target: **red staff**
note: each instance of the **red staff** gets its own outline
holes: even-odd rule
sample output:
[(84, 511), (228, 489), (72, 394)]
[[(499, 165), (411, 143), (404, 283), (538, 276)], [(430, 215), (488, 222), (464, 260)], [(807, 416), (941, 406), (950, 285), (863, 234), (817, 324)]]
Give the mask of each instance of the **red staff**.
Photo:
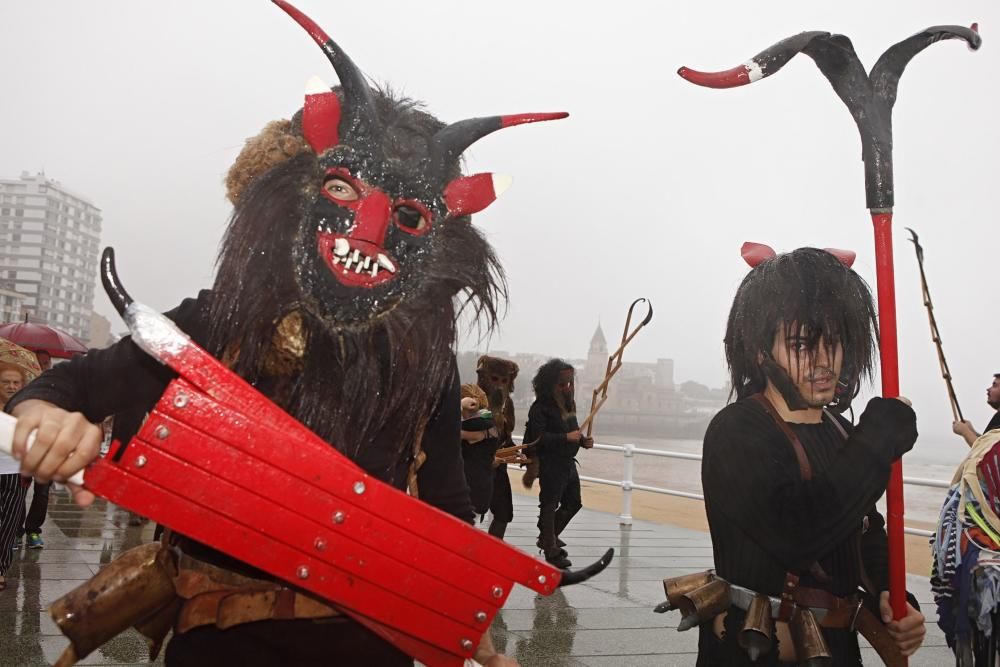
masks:
[[(890, 47), (867, 74), (847, 36), (816, 31), (804, 32), (774, 44), (745, 63), (726, 71), (709, 73), (680, 68), (677, 74), (694, 84), (712, 88), (729, 88), (749, 84), (775, 73), (800, 51), (812, 58), (851, 113), (860, 132), (865, 173), (867, 207), (874, 223), (877, 284), (879, 310), (881, 371), (883, 395), (889, 398), (899, 396), (898, 365), (891, 227), (894, 198), (891, 154), (892, 146), (891, 111), (896, 98), (899, 77), (911, 59), (929, 45), (944, 39), (963, 39), (973, 51), (981, 45), (976, 23), (969, 28), (958, 26), (933, 26)], [(895, 619), (906, 615), (903, 525), (902, 463), (895, 461), (887, 488), (887, 530), (889, 542), (890, 599)]]

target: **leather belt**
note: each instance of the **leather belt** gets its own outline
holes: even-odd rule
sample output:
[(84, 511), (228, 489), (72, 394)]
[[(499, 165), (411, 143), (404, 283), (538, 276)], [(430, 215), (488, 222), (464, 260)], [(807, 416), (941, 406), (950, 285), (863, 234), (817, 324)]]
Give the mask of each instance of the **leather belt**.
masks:
[[(820, 625), (829, 628), (852, 628), (862, 603), (855, 595), (849, 598), (841, 598), (821, 589), (797, 587), (792, 595), (796, 605), (810, 610)], [(753, 598), (759, 594), (742, 586), (730, 584), (730, 597), (732, 605), (744, 611), (748, 610)], [(780, 619), (782, 599), (778, 597), (768, 596), (770, 602), (772, 618)]]
[(179, 634), (204, 625), (213, 625), (223, 630), (236, 625), (265, 620), (324, 619), (342, 615), (339, 610), (311, 596), (274, 581), (245, 576), (180, 553), (177, 558), (178, 574), (174, 581), (177, 594), (183, 602), (174, 627)]

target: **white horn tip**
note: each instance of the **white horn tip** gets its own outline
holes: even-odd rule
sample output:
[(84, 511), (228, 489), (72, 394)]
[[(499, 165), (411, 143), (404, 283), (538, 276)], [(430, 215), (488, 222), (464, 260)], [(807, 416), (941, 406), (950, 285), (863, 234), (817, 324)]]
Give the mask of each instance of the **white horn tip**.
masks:
[(499, 197), (501, 195), (511, 186), (513, 179), (511, 176), (504, 174), (492, 174), (492, 183), (495, 197)]
[(305, 89), (305, 94), (310, 95), (327, 93), (331, 92), (330, 86), (323, 81), (320, 77), (314, 75), (307, 81)]

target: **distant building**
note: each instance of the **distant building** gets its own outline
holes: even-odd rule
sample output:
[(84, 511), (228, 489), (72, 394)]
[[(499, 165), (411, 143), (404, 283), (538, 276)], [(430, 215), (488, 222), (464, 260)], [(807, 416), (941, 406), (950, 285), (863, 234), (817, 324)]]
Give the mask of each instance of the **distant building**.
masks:
[(3, 324), (22, 321), (23, 317), (22, 312), (22, 305), (26, 296), (13, 290), (13, 281), (0, 280), (0, 324)]
[(83, 341), (89, 340), (102, 220), (100, 210), (89, 201), (41, 173), (33, 175), (23, 171), (18, 180), (0, 180), (0, 278), (8, 290), (23, 295), (19, 311), (31, 314), (32, 321), (40, 321), (65, 331)]

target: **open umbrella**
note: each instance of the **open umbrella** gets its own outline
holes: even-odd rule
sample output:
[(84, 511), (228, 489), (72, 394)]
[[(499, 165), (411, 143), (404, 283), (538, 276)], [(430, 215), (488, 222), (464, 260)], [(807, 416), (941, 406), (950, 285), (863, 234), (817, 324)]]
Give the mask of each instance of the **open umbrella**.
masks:
[(26, 371), (28, 382), (38, 376), (41, 372), (36, 356), (33, 352), (18, 345), (4, 338), (0, 338), (0, 363), (6, 363), (15, 365)]
[(87, 352), (87, 347), (76, 338), (65, 332), (47, 325), (25, 322), (0, 325), (0, 337), (5, 338), (16, 344), (34, 351), (47, 351), (52, 357), (67, 358)]

